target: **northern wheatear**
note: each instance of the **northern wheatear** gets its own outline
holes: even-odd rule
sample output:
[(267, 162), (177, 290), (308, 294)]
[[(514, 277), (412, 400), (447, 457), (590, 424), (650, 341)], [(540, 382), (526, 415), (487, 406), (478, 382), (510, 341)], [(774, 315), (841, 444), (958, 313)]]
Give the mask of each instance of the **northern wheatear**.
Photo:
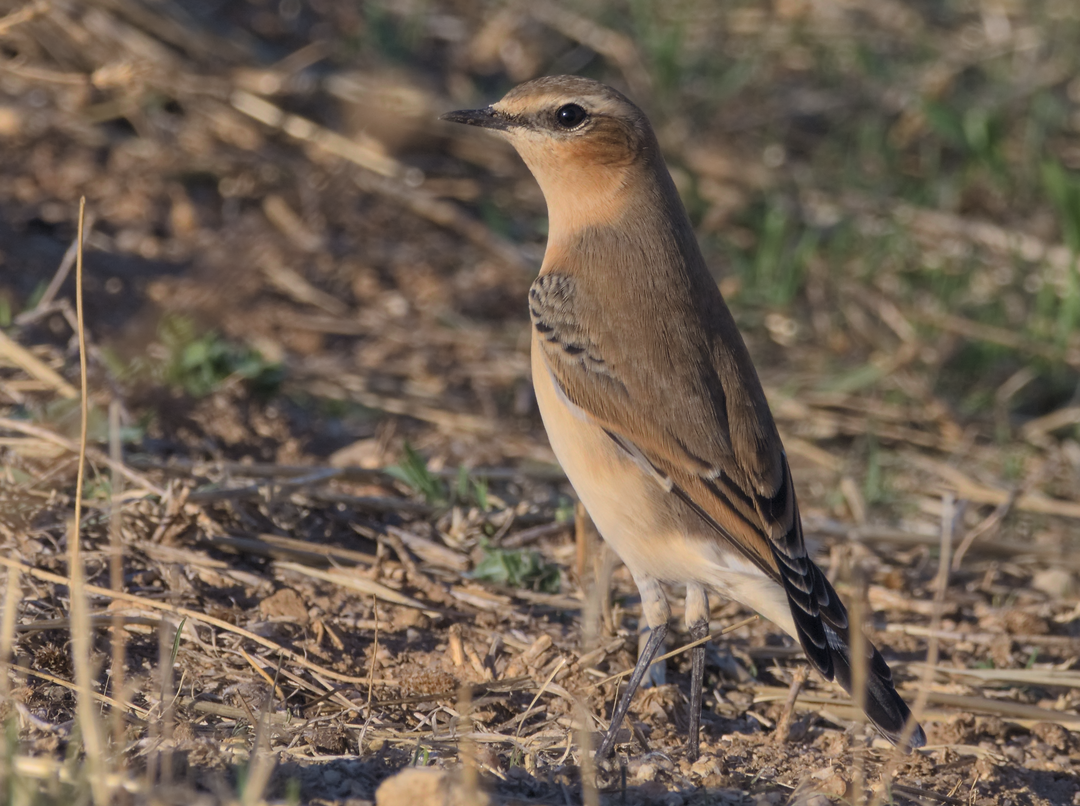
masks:
[[(750, 607), (798, 639), (817, 672), (851, 691), (853, 674), (848, 613), (834, 589), (807, 554), (787, 458), (748, 351), (700, 251), (696, 238), (646, 116), (622, 94), (593, 80), (564, 76), (530, 80), (488, 108), (447, 113), (443, 119), (495, 130), (510, 140), (541, 186), (549, 211), (548, 242), (540, 273), (530, 290), (533, 381), (540, 411), (555, 454), (601, 534), (628, 567), (638, 587), (651, 633), (597, 755), (606, 757), (634, 693), (667, 632), (670, 610), (660, 582), (686, 585), (686, 621), (692, 640), (708, 634), (709, 589)], [(872, 724), (897, 743), (911, 714), (894, 687), (889, 666), (866, 640), (864, 708)], [(692, 650), (689, 755), (697, 757), (705, 646)], [(923, 729), (913, 724), (909, 746), (925, 745)]]

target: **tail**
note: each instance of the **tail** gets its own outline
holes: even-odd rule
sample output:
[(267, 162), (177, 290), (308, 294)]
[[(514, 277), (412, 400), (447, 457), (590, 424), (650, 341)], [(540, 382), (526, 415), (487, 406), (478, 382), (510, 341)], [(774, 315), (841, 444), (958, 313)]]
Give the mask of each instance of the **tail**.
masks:
[[(818, 568), (807, 558), (806, 576), (814, 577), (812, 587), (816, 607), (806, 608), (808, 592), (792, 590), (785, 578), (785, 585), (791, 602), (798, 637), (811, 663), (824, 678), (838, 682), (850, 695), (853, 689), (853, 659), (847, 610), (834, 589)], [(868, 640), (863, 640), (866, 660), (864, 669), (865, 687), (862, 705), (868, 718), (881, 733), (895, 745), (899, 744), (906, 724), (911, 717), (911, 711), (895, 689), (890, 668), (878, 651)], [(911, 735), (903, 749), (907, 752), (926, 745), (926, 736), (921, 726), (915, 724)]]
[[(895, 689), (890, 669), (880, 653), (869, 641), (864, 639), (867, 652), (865, 691), (863, 706), (867, 716), (879, 731), (895, 745), (899, 744), (906, 723), (911, 717), (910, 709)], [(825, 625), (835, 679), (850, 695), (853, 691), (853, 678), (851, 650), (848, 634), (836, 632), (826, 620)], [(915, 722), (912, 733), (903, 750), (907, 751), (922, 747), (926, 744), (926, 736), (921, 726)]]

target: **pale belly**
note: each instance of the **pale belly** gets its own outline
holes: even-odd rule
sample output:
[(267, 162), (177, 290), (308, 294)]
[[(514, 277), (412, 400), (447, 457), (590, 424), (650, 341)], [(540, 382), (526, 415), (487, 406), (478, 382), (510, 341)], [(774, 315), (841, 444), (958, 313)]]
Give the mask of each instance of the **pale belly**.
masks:
[(702, 533), (705, 524), (661, 486), (658, 480), (639, 466), (558, 389), (533, 335), (532, 372), (537, 401), (553, 452), (603, 538), (621, 558), (639, 584), (646, 578), (668, 583), (698, 583), (751, 607), (794, 636), (794, 627), (785, 591), (739, 553), (726, 550), (720, 541)]

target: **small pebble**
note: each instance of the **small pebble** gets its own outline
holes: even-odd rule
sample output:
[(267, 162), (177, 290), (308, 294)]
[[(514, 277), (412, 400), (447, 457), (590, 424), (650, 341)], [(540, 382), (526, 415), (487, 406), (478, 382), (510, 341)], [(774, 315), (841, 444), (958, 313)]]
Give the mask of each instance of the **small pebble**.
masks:
[(1035, 573), (1031, 583), (1034, 588), (1054, 597), (1064, 597), (1070, 595), (1075, 586), (1075, 581), (1070, 571), (1058, 568), (1050, 568)]
[(454, 776), (445, 771), (431, 768), (407, 768), (383, 781), (377, 790), (375, 798), (376, 806), (466, 806), (488, 806), (491, 798), (483, 791), (470, 791)]
[(721, 766), (716, 758), (709, 756), (701, 756), (691, 767), (691, 773), (696, 776), (701, 777), (706, 777), (721, 772)]
[(658, 768), (653, 763), (642, 763), (635, 771), (633, 776), (635, 780), (642, 781), (650, 781), (654, 780), (658, 772)]
[(627, 766), (627, 770), (630, 777), (637, 781), (653, 781), (661, 771), (671, 773), (674, 769), (674, 762), (663, 753), (653, 752), (636, 759), (631, 759)]

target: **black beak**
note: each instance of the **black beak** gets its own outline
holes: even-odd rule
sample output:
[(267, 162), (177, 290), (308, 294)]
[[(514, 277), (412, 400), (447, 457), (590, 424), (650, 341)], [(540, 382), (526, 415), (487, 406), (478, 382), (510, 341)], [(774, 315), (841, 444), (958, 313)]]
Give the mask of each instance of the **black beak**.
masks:
[(489, 106), (482, 109), (453, 111), (442, 115), (440, 119), (458, 123), (496, 130), (505, 130), (511, 127), (510, 121)]

